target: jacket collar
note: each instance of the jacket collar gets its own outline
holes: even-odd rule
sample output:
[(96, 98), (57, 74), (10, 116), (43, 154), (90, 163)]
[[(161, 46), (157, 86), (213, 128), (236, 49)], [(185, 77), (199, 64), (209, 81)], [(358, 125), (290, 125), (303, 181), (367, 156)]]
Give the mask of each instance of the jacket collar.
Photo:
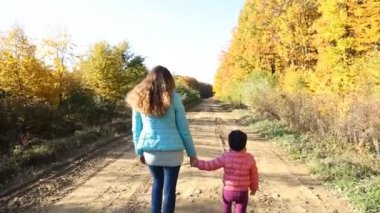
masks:
[(243, 153), (247, 152), (247, 150), (245, 147), (244, 149), (240, 151), (236, 151), (231, 149), (229, 149), (229, 152), (234, 153)]

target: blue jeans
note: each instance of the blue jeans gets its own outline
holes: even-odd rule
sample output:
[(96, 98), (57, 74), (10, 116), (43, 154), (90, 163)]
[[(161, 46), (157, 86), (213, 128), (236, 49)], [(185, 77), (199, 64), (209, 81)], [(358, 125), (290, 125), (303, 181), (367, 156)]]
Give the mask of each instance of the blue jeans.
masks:
[[(175, 167), (163, 166), (149, 166), (150, 171), (153, 178), (153, 182), (151, 199), (151, 213), (161, 213), (161, 206), (164, 213), (173, 213), (175, 208), (176, 196), (176, 187), (180, 166)], [(162, 203), (162, 197), (164, 193), (163, 206)]]

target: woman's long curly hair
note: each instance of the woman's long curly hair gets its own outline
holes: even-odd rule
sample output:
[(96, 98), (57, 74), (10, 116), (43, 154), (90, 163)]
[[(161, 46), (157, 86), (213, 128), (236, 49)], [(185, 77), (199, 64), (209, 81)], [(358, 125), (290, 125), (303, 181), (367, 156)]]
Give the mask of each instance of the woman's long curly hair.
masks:
[(162, 66), (155, 66), (142, 81), (142, 82), (135, 86), (133, 90), (128, 93), (127, 98), (127, 102), (131, 107), (140, 112), (147, 115), (161, 116), (165, 114), (171, 103), (171, 94), (175, 87), (175, 82), (173, 77), (168, 69)]

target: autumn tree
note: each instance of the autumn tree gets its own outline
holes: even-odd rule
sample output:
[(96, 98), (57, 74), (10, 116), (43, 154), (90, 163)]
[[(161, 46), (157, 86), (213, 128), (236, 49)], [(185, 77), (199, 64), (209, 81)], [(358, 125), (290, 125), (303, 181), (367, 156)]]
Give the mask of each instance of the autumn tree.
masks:
[(199, 94), (201, 98), (208, 98), (213, 96), (213, 90), (212, 85), (201, 82), (200, 82), (196, 79), (192, 77), (179, 75), (177, 75), (175, 76), (176, 86), (179, 87), (186, 87), (197, 91)]
[(347, 0), (347, 33), (350, 38), (352, 38), (352, 41), (349, 52), (352, 56), (359, 57), (365, 57), (371, 55), (374, 50), (380, 50), (380, 1), (360, 0)]
[(143, 62), (143, 58), (139, 56), (134, 56), (130, 51), (127, 43), (123, 42), (115, 46), (112, 46), (105, 42), (99, 42), (92, 47), (88, 55), (81, 60), (79, 67), (79, 71), (82, 77), (84, 85), (88, 88), (94, 91), (97, 96), (103, 99), (115, 101), (116, 100), (122, 99), (133, 86), (146, 75), (147, 70)]
[[(303, 130), (308, 129), (326, 128), (320, 131), (330, 131), (339, 136), (338, 141), (350, 134), (356, 133), (347, 132), (347, 128), (358, 124), (356, 131), (369, 124), (362, 123), (365, 119), (356, 122), (348, 122), (357, 119), (361, 116), (353, 113), (360, 101), (368, 101), (368, 108), (376, 109), (375, 101), (378, 101), (380, 80), (379, 76), (380, 26), (380, 1), (358, 0), (247, 0), (240, 14), (238, 25), (234, 31), (230, 46), (222, 55), (215, 79), (214, 89), (217, 97), (233, 102), (243, 103), (261, 107), (274, 116), (288, 121)], [(307, 119), (318, 119), (313, 121)]]
[(71, 42), (70, 37), (66, 32), (62, 31), (63, 32), (57, 32), (54, 36), (44, 39), (42, 44), (44, 53), (44, 59), (48, 64), (53, 76), (53, 83), (54, 95), (57, 103), (60, 104), (68, 93), (70, 89), (74, 87), (73, 83), (75, 82), (72, 78), (70, 72), (70, 66), (74, 66), (74, 54), (73, 52), (74, 44)]
[(199, 84), (198, 80), (194, 78), (187, 76), (176, 75), (175, 78), (174, 76), (177, 85), (181, 85), (192, 88), (193, 89), (198, 90)]
[(232, 40), (228, 51), (222, 54), (220, 66), (216, 75), (214, 85), (217, 96), (222, 97), (236, 98), (240, 95), (232, 95), (238, 92), (241, 82), (246, 81), (248, 76), (257, 70), (261, 70), (273, 74), (282, 72), (283, 68), (277, 45), (279, 44), (280, 40), (277, 23), (279, 18), (283, 11), (283, 1), (269, 0), (247, 0), (241, 12), (238, 25), (234, 31)]
[(273, 23), (277, 30), (278, 42), (275, 44), (277, 52), (283, 68), (289, 67), (298, 70), (314, 69), (317, 59), (317, 53), (316, 48), (313, 44), (313, 39), (316, 32), (312, 27), (315, 21), (319, 18), (318, 5), (315, 0), (292, 0), (288, 1), (281, 1), (281, 10), (278, 16)]
[(36, 46), (30, 43), (23, 30), (18, 27), (14, 27), (4, 36), (0, 37), (0, 89), (14, 96), (26, 98), (33, 98), (33, 97), (50, 99), (50, 87), (49, 83), (51, 82), (52, 78), (51, 74), (47, 71), (42, 61), (36, 58)]

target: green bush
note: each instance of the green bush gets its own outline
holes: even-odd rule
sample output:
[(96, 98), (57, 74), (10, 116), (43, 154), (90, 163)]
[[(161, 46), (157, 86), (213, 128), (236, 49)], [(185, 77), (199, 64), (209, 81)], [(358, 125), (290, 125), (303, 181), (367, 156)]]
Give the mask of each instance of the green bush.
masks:
[(77, 138), (80, 142), (81, 143), (85, 144), (91, 142), (95, 141), (100, 138), (104, 135), (106, 135), (106, 133), (104, 132), (102, 132), (97, 129), (91, 128), (93, 129), (89, 129), (77, 131), (75, 133), (75, 138)]
[(329, 180), (338, 180), (344, 178), (348, 178), (352, 179), (357, 180), (368, 178), (374, 175), (379, 175), (378, 172), (373, 170), (370, 166), (362, 165), (348, 161), (347, 161), (336, 156), (328, 157), (321, 159), (312, 167), (312, 171), (319, 174), (322, 177)]
[(185, 105), (194, 101), (199, 100), (200, 100), (200, 96), (199, 92), (191, 88), (185, 86), (179, 85), (177, 85), (176, 90), (181, 96), (183, 100), (182, 100)]
[(363, 213), (364, 212), (376, 213), (380, 212), (380, 177), (375, 177), (368, 179), (364, 180), (357, 183), (352, 184), (352, 187), (347, 189), (349, 192), (347, 193), (349, 196)]
[(109, 128), (109, 132), (116, 134), (124, 133), (130, 131), (131, 127), (131, 123), (130, 119), (117, 119), (108, 124)]
[(46, 165), (55, 162), (70, 153), (75, 153), (75, 149), (82, 147), (87, 144), (95, 141), (99, 139), (108, 134), (108, 132), (104, 132), (99, 128), (91, 128), (89, 129), (76, 131), (74, 136), (64, 138), (49, 140), (42, 141), (41, 144), (26, 146), (17, 145), (13, 147), (12, 151), (7, 158), (2, 158), (0, 166), (0, 186), (11, 180), (13, 176), (26, 169), (32, 167)]
[(14, 110), (14, 104), (12, 103), (12, 99), (0, 90), (0, 145), (0, 155), (7, 154), (10, 148), (14, 145), (15, 141), (19, 138), (20, 130), (19, 126), (18, 125), (16, 113)]
[(262, 120), (263, 121), (259, 121), (253, 124), (253, 128), (259, 130), (261, 136), (272, 138), (276, 137), (280, 137), (285, 135), (293, 133), (293, 132), (287, 129), (286, 126), (278, 121)]
[(15, 161), (5, 161), (7, 162), (2, 162), (0, 165), (1, 165), (0, 170), (0, 188), (9, 180), (13, 178), (17, 173), (19, 168)]
[(202, 97), (203, 99), (212, 97), (214, 94), (212, 85), (200, 82), (199, 83), (198, 88), (200, 95), (201, 99)]
[(21, 167), (26, 167), (31, 166), (42, 165), (48, 163), (55, 160), (55, 157), (54, 150), (49, 149), (49, 146), (46, 144), (40, 144), (42, 145), (37, 145), (23, 150), (18, 146), (17, 145), (13, 151), (13, 160)]
[(242, 85), (238, 85), (237, 88), (241, 92), (242, 96), (242, 101), (243, 103), (256, 108), (259, 107), (263, 107), (268, 105), (267, 100), (270, 94), (274, 92), (274, 88), (276, 80), (275, 76), (270, 75), (266, 72), (258, 70), (252, 72), (247, 78), (247, 80)]
[(73, 149), (79, 146), (79, 142), (80, 143), (78, 139), (72, 137), (66, 138), (54, 139), (50, 141), (49, 140), (47, 144), (49, 148), (54, 154), (55, 152), (56, 157), (59, 158), (59, 156), (63, 155), (64, 154), (68, 151)]
[(94, 110), (89, 116), (88, 120), (88, 124), (92, 126), (97, 126), (102, 125), (106, 123), (111, 122), (114, 118), (118, 116), (117, 107), (116, 103), (105, 101), (103, 102), (97, 102)]

